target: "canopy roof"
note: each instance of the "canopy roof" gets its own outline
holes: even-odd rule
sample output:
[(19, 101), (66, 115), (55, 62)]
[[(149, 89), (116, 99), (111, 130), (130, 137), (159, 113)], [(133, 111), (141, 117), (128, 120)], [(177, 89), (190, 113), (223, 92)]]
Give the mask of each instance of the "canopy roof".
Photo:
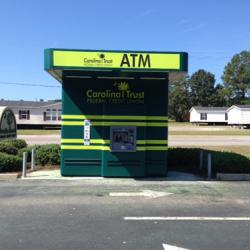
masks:
[(114, 71), (147, 72), (171, 72), (172, 77), (181, 76), (181, 77), (188, 72), (188, 54), (185, 52), (160, 52), (138, 51), (128, 51), (84, 50), (53, 49), (52, 49), (45, 49), (45, 70), (58, 80), (62, 81), (63, 70), (78, 71)]

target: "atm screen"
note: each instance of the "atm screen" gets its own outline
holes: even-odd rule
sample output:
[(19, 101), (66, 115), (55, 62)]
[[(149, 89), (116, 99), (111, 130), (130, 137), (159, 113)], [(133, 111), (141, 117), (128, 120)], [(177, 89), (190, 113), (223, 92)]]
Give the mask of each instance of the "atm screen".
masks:
[(114, 152), (135, 152), (136, 150), (136, 127), (111, 127), (111, 151)]

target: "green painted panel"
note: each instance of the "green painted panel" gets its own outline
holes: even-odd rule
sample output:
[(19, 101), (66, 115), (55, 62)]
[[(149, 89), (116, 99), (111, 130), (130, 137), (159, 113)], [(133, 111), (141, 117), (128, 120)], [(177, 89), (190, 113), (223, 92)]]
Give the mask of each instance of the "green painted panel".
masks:
[[(84, 74), (80, 72), (65, 71), (63, 81), (62, 109), (63, 115), (67, 115), (73, 118), (69, 119), (63, 118), (63, 121), (83, 121), (83, 119), (75, 118), (75, 115), (98, 115), (105, 117), (110, 116), (113, 118), (105, 120), (100, 117), (97, 119), (91, 119), (91, 139), (97, 139), (110, 140), (110, 126), (106, 125), (102, 127), (102, 122), (111, 122), (126, 123), (133, 122), (133, 124), (146, 123), (137, 127), (137, 140), (145, 141), (148, 140), (167, 140), (167, 122), (159, 120), (153, 122), (165, 124), (164, 127), (150, 127), (146, 117), (167, 117), (167, 105), (168, 87), (167, 76), (161, 80), (155, 79), (149, 79), (148, 76), (143, 79), (143, 73), (141, 75), (130, 73), (122, 78), (120, 72), (113, 72), (111, 77), (102, 72), (95, 73), (93, 78), (84, 78)], [(109, 151), (109, 144), (98, 144), (94, 143), (89, 146), (99, 145), (94, 150), (84, 147), (79, 141), (76, 143), (63, 143), (63, 145), (76, 146), (80, 146), (81, 149), (63, 149), (62, 154), (61, 169), (62, 175), (69, 176), (118, 176), (129, 177), (162, 176), (166, 175), (167, 167), (167, 150), (155, 150), (157, 146), (164, 148), (164, 144), (157, 144), (157, 141), (148, 147), (145, 145), (137, 145), (139, 150), (135, 152), (117, 153)], [(80, 125), (62, 125), (62, 139), (83, 139), (84, 133), (84, 128)], [(122, 116), (133, 118), (134, 119), (114, 119)], [(156, 73), (149, 75), (162, 78), (162, 74), (158, 75)], [(134, 117), (145, 117), (145, 120), (141, 119), (136, 120)], [(94, 125), (97, 120), (99, 125)]]

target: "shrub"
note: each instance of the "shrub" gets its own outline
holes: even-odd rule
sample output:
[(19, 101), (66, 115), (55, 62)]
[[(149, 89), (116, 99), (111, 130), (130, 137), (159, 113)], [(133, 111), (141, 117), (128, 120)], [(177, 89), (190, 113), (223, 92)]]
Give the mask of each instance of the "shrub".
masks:
[(17, 156), (11, 155), (9, 155), (5, 153), (0, 153), (0, 172), (7, 172), (20, 171), (22, 168), (22, 159)]
[(217, 173), (250, 173), (250, 159), (242, 155), (236, 153), (228, 152), (223, 152), (213, 151), (211, 152), (212, 156), (212, 170), (214, 175)]
[(0, 143), (0, 152), (3, 153), (9, 154), (12, 155), (17, 155), (18, 153), (18, 149), (11, 145), (3, 143)]
[(46, 145), (43, 145), (36, 149), (36, 159), (38, 164), (45, 165), (47, 164), (52, 165), (56, 165), (60, 164), (60, 146), (56, 144), (50, 144)]
[(19, 139), (15, 139), (17, 140), (7, 140), (2, 143), (4, 143), (8, 145), (10, 145), (18, 149), (21, 149), (27, 147), (27, 144), (25, 140)]
[(27, 161), (30, 162), (31, 160), (32, 148), (35, 148), (36, 151), (40, 146), (38, 145), (33, 145), (35, 146), (30, 146), (20, 149), (19, 148), (18, 155), (20, 158), (23, 158), (23, 153), (26, 152), (27, 152)]
[(212, 156), (212, 173), (215, 178), (216, 173), (250, 173), (250, 159), (242, 155), (236, 153), (219, 151), (207, 150), (203, 150), (203, 167), (200, 171), (199, 165), (200, 149), (198, 148), (169, 148), (168, 159), (168, 166), (170, 170), (185, 171), (202, 175), (202, 176), (206, 176), (207, 172), (207, 156), (210, 152)]
[(168, 153), (168, 166), (172, 171), (173, 169), (176, 170), (183, 171), (194, 172), (197, 168), (198, 165), (199, 167), (199, 155), (200, 149), (198, 148), (169, 148)]

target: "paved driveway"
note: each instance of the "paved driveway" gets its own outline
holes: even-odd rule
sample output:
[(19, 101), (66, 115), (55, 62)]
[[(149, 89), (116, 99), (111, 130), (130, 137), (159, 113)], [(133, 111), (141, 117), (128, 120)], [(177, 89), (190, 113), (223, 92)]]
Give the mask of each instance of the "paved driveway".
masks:
[(193, 135), (189, 136), (181, 135), (170, 135), (169, 138), (169, 146), (250, 146), (250, 136), (207, 136)]
[[(46, 181), (31, 180), (11, 182), (0, 182), (0, 249), (19, 249), (23, 250), (30, 249), (42, 250), (46, 249), (61, 250), (116, 250), (120, 249), (135, 250), (159, 250), (176, 248), (167, 248), (166, 244), (193, 250), (197, 249), (208, 250), (222, 250), (249, 249), (250, 243), (250, 199), (249, 194), (250, 184), (246, 182), (175, 182), (120, 179), (102, 179), (104, 180)], [(172, 193), (171, 195), (156, 198), (143, 196), (139, 194), (148, 190)], [(110, 196), (111, 192), (125, 194), (125, 196)]]
[[(192, 136), (178, 135), (170, 135), (169, 138), (169, 146), (250, 146), (250, 136), (196, 136), (190, 135)], [(46, 144), (51, 143), (56, 144), (60, 144), (60, 135), (19, 135), (18, 138), (26, 140), (26, 141), (29, 145), (40, 144)]]

